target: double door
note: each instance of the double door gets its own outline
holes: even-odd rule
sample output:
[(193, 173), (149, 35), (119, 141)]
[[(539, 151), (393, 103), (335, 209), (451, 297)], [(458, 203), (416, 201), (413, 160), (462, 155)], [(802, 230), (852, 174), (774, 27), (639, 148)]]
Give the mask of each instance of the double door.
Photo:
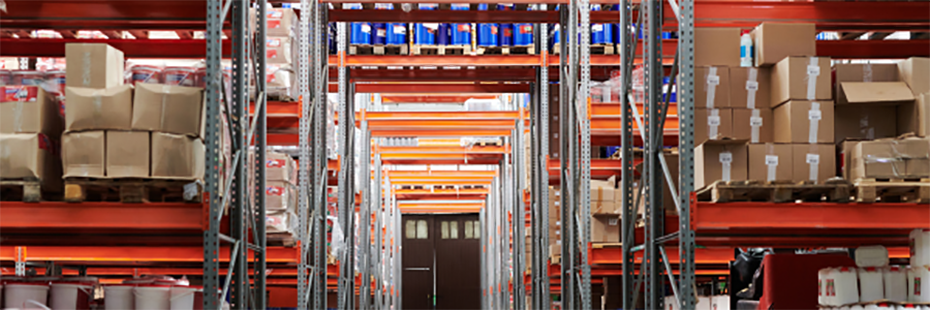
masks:
[(403, 305), (405, 309), (480, 309), (480, 223), (477, 214), (456, 214), (454, 215), (403, 215), (402, 220), (403, 239), (402, 244), (402, 275), (403, 287), (402, 291)]

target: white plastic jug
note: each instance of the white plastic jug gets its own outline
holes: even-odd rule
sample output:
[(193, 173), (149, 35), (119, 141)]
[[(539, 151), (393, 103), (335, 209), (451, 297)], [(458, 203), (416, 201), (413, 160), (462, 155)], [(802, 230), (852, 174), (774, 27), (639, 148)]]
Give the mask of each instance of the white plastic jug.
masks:
[(900, 266), (890, 266), (883, 269), (884, 296), (886, 300), (894, 302), (907, 302), (907, 268)]
[(870, 267), (858, 268), (859, 287), (860, 291), (859, 302), (863, 303), (882, 300), (884, 297), (883, 268)]
[(134, 301), (134, 308), (137, 310), (160, 310), (169, 309), (170, 305), (170, 286), (160, 285), (140, 285), (142, 286), (137, 286), (133, 289)]
[(831, 268), (827, 267), (828, 268), (823, 268), (818, 271), (818, 304), (822, 306), (832, 305), (831, 298), (826, 290), (826, 286), (827, 280), (830, 274)]
[(49, 287), (45, 282), (39, 283), (19, 282), (17, 283), (7, 283), (4, 287), (4, 297), (5, 295), (4, 308), (11, 308), (32, 309), (40, 305), (44, 307), (47, 303), (47, 298)]
[(194, 310), (195, 298), (198, 288), (194, 287), (184, 286), (174, 286), (170, 288), (170, 310)]
[(832, 289), (831, 296), (834, 298), (833, 305), (838, 306), (851, 304), (859, 302), (859, 296), (857, 271), (855, 268), (847, 267), (841, 267), (832, 270), (831, 274), (834, 275), (828, 281), (828, 291), (832, 285)]
[(910, 266), (925, 266), (930, 265), (930, 229), (915, 229), (909, 234), (910, 244)]
[(879, 245), (873, 246), (861, 246), (855, 250), (855, 255), (856, 265), (859, 267), (883, 267), (888, 265), (889, 258), (887, 249), (883, 246)]
[(49, 305), (54, 309), (76, 309), (81, 310), (86, 309), (90, 309), (90, 301), (93, 295), (93, 285), (88, 283), (79, 283), (72, 282), (68, 283), (51, 283), (51, 293), (49, 297)]
[(930, 302), (930, 267), (926, 266), (921, 266), (919, 267), (913, 267), (908, 270), (908, 302)]
[(133, 292), (134, 284), (110, 284), (104, 286), (104, 301), (105, 309), (110, 310), (118, 310), (133, 309), (134, 305), (134, 296)]

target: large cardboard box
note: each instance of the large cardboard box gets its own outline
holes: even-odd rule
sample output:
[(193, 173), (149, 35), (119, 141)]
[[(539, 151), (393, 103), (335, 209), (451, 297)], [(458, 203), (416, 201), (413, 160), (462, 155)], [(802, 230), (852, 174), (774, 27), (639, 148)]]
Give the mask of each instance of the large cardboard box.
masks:
[(902, 158), (905, 162), (905, 175), (909, 177), (919, 177), (924, 178), (930, 176), (930, 138), (924, 137), (908, 137), (899, 141), (899, 145), (903, 148)]
[(771, 85), (771, 70), (767, 68), (741, 67), (729, 67), (730, 93), (729, 100), (731, 108), (742, 108), (751, 109), (756, 108), (761, 109), (770, 107), (771, 93), (770, 89)]
[(773, 113), (774, 117), (774, 142), (779, 143), (834, 143), (834, 106), (832, 101), (816, 101), (792, 100), (774, 109)]
[(835, 64), (833, 69), (834, 75), (834, 94), (837, 104), (845, 104), (846, 100), (841, 88), (842, 83), (847, 82), (894, 82), (899, 81), (898, 74), (897, 65), (893, 64), (877, 64), (865, 63), (863, 64)]
[(267, 210), (274, 212), (275, 211), (295, 211), (297, 202), (297, 190), (295, 185), (288, 182), (280, 181), (266, 181), (266, 191), (265, 195), (266, 199), (265, 205)]
[(618, 215), (595, 215), (591, 217), (591, 242), (602, 242), (600, 243), (616, 242), (620, 242), (620, 219)]
[(748, 144), (748, 179), (760, 181), (774, 181), (793, 180), (793, 152), (792, 145), (786, 144), (781, 144), (766, 143), (762, 144)]
[(765, 107), (758, 109), (753, 109), (733, 108), (733, 119), (732, 134), (734, 139), (744, 140), (748, 140), (752, 143), (759, 143), (774, 142), (774, 128), (773, 113), (770, 108)]
[(113, 130), (130, 130), (131, 126), (133, 106), (132, 85), (126, 84), (103, 89), (99, 89), (68, 86), (65, 90), (67, 103), (65, 109), (66, 130), (72, 131), (108, 129)]
[(912, 133), (922, 137), (930, 136), (930, 93), (924, 93), (916, 96), (915, 102), (902, 104), (897, 107), (897, 129), (899, 135), (908, 133)]
[(789, 57), (780, 61), (772, 68), (771, 79), (771, 98), (770, 103), (771, 107), (775, 107), (789, 100), (830, 100), (832, 96), (830, 62), (830, 57)]
[(760, 67), (772, 65), (789, 56), (811, 56), (816, 55), (816, 32), (815, 25), (811, 23), (783, 23), (763, 22), (751, 32), (754, 42), (753, 46), (755, 51), (754, 60), (755, 66)]
[(694, 108), (694, 115), (695, 119), (694, 124), (694, 142), (699, 143), (709, 140), (716, 140), (733, 137), (733, 113), (732, 109), (714, 109)]
[(63, 126), (58, 102), (40, 87), (36, 86), (0, 86), (3, 96), (0, 100), (0, 133), (42, 133), (56, 140), (60, 137)]
[(620, 209), (618, 200), (619, 192), (615, 187), (616, 182), (614, 177), (611, 177), (608, 181), (592, 180), (591, 179), (589, 188), (590, 192), (590, 206), (592, 214), (619, 214)]
[(46, 192), (60, 192), (62, 188), (61, 169), (61, 163), (56, 142), (50, 139), (47, 135), (40, 133), (32, 133), (12, 134), (0, 133), (0, 179), (40, 179), (42, 190)]
[(882, 104), (891, 105), (912, 102), (914, 97), (906, 84), (902, 82), (843, 82), (841, 85), (841, 96), (845, 103), (854, 104), (862, 104), (877, 105)]
[(820, 184), (836, 175), (835, 158), (835, 146), (831, 144), (794, 144), (792, 147), (792, 160), (793, 170), (792, 177), (794, 181), (815, 181)]
[(151, 176), (155, 178), (186, 179), (191, 180), (202, 179), (204, 174), (205, 166), (204, 162), (205, 158), (205, 151), (203, 142), (198, 138), (189, 136), (158, 132), (153, 132), (151, 136), (151, 161)]
[(897, 135), (896, 120), (898, 116), (898, 107), (883, 105), (873, 105), (851, 104), (835, 108), (834, 127), (834, 141), (838, 143), (847, 140), (876, 139), (881, 138), (894, 137)]
[(731, 181), (747, 180), (747, 171), (748, 149), (745, 140), (709, 140), (697, 146), (694, 150), (694, 185), (697, 190), (720, 180)]
[(740, 29), (735, 27), (727, 28), (705, 28), (696, 28), (694, 32), (694, 66), (740, 66)]
[(106, 131), (106, 176), (112, 178), (145, 178), (150, 176), (150, 132), (146, 131)]
[(136, 86), (135, 96), (133, 101), (132, 130), (146, 130), (188, 135), (199, 136), (201, 129), (203, 107), (202, 88), (139, 83)]
[(695, 107), (700, 108), (726, 108), (730, 107), (730, 84), (729, 69), (726, 67), (695, 67), (694, 98)]
[(65, 56), (67, 65), (66, 70), (66, 85), (70, 86), (96, 88), (107, 88), (124, 84), (124, 56), (123, 52), (111, 46), (101, 43), (67, 43), (65, 47)]
[(265, 160), (265, 177), (266, 181), (279, 181), (288, 182), (295, 185), (297, 184), (297, 168), (293, 159), (287, 154), (270, 151), (266, 153)]
[(106, 177), (105, 168), (105, 154), (106, 138), (104, 130), (96, 131), (69, 132), (62, 135), (62, 162), (63, 174), (64, 178), (73, 177), (103, 178)]
[(914, 96), (930, 92), (930, 58), (924, 57), (912, 57), (898, 63), (899, 75), (899, 80), (905, 82), (910, 88)]

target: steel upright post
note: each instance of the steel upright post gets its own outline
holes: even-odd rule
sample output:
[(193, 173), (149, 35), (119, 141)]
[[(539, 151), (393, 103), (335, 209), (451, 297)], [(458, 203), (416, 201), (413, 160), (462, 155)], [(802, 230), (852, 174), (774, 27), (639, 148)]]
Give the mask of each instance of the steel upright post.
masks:
[(680, 0), (678, 53), (679, 57), (679, 77), (677, 93), (678, 97), (679, 143), (679, 228), (679, 265), (680, 271), (679, 286), (681, 309), (694, 309), (696, 305), (696, 300), (693, 286), (695, 282), (695, 234), (690, 224), (690, 194), (694, 189), (694, 168), (693, 164), (694, 150), (694, 22), (694, 0)]

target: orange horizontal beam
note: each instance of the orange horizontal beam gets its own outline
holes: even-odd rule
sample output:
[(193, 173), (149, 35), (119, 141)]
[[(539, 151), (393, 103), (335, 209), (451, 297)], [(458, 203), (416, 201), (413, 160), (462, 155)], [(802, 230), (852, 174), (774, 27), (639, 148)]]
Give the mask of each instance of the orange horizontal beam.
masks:
[[(202, 246), (27, 246), (26, 251), (26, 261), (84, 262), (131, 262), (202, 263), (204, 259), (204, 250)], [(298, 257), (298, 248), (277, 247), (268, 247), (266, 258), (268, 263), (297, 263)], [(0, 261), (15, 261), (15, 246), (3, 245), (0, 249)], [(223, 262), (229, 262), (230, 249), (228, 245), (220, 246), (219, 260)], [(248, 254), (251, 261), (253, 253), (250, 249)]]

